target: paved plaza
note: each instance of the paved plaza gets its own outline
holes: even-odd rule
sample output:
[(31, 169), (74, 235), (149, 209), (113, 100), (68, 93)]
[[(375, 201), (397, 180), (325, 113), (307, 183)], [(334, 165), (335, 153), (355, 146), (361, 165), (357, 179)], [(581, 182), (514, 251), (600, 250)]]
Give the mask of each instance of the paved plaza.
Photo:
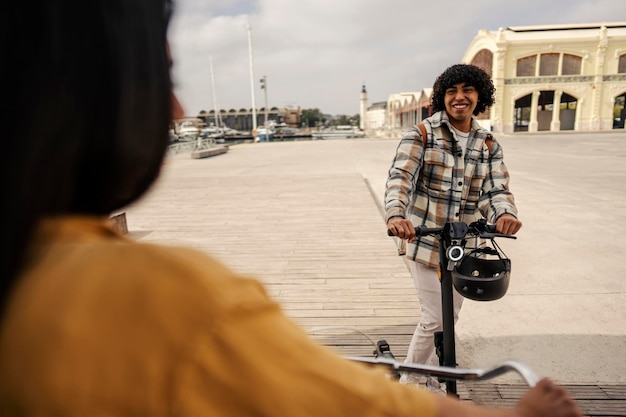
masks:
[[(204, 159), (192, 159), (188, 153), (168, 157), (161, 180), (148, 196), (125, 211), (130, 235), (141, 241), (194, 247), (213, 255), (238, 272), (261, 279), (271, 297), (280, 302), (286, 314), (304, 327), (314, 338), (342, 354), (368, 356), (372, 354), (371, 340), (387, 339), (396, 357), (403, 358), (418, 318), (417, 295), (403, 259), (397, 255), (393, 239), (387, 237), (381, 209), (386, 176), (398, 139), (348, 139), (340, 140), (244, 144), (232, 146), (227, 153)], [(506, 297), (490, 303), (466, 300), (457, 327), (457, 358), (460, 367), (483, 368), (511, 358), (525, 363), (539, 373), (565, 384), (621, 387), (626, 382), (626, 224), (626, 131), (615, 132), (496, 135), (503, 147), (523, 225), (517, 240), (498, 240), (512, 262), (512, 281)], [(520, 383), (515, 374), (497, 379), (499, 383)], [(626, 409), (626, 391), (620, 404)]]

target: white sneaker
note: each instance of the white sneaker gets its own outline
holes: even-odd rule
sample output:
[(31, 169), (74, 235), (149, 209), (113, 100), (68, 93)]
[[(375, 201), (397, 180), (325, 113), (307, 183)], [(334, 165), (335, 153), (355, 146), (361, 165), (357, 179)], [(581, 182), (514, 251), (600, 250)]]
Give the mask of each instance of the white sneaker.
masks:
[(399, 382), (402, 384), (413, 385), (418, 386), (421, 381), (421, 379), (419, 375), (409, 372), (401, 372), (401, 376)]
[(427, 377), (425, 385), (426, 389), (429, 391), (440, 394), (445, 395), (445, 385), (439, 382), (437, 378), (435, 377)]

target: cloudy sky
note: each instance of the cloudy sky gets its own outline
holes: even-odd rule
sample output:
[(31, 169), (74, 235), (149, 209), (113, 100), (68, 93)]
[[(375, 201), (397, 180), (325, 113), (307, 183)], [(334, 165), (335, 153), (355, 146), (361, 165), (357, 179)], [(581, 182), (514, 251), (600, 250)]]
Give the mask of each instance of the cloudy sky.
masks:
[[(359, 97), (362, 84), (367, 86), (368, 104), (385, 100), (393, 93), (416, 91), (432, 86), (435, 77), (448, 66), (459, 62), (472, 39), (482, 29), (495, 30), (509, 26), (626, 21), (626, 9), (622, 0), (476, 0), (465, 2), (458, 0), (176, 0), (176, 11), (170, 28), (170, 39), (173, 51), (175, 88), (189, 116), (194, 116), (201, 110), (210, 110), (216, 108), (251, 108), (252, 100), (248, 35), (247, 24), (251, 27), (255, 101), (258, 108), (265, 106), (265, 97), (258, 80), (263, 76), (267, 77), (268, 106), (285, 107), (318, 108), (324, 113), (353, 115), (359, 113)], [(210, 80), (212, 66), (215, 91)]]

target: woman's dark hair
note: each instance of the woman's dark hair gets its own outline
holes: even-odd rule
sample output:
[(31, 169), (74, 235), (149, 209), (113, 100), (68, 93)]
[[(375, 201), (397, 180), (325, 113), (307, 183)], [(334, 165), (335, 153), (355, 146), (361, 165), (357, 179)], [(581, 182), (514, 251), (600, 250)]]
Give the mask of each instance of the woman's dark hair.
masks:
[(134, 201), (146, 191), (158, 176), (168, 141), (168, 126), (171, 119), (171, 85), (166, 37), (167, 27), (172, 6), (170, 0), (34, 0), (6, 2), (0, 15), (0, 78), (3, 82), (4, 103), (0, 115), (2, 133), (0, 151), (0, 180), (3, 194), (0, 209), (0, 308), (23, 266), (33, 232), (43, 217), (68, 214), (81, 214), (106, 216)]
[(477, 115), (483, 112), (489, 107), (493, 105), (495, 97), (495, 90), (492, 81), (487, 73), (477, 66), (465, 64), (456, 64), (446, 69), (436, 80), (433, 86), (432, 100), (433, 112), (445, 110), (444, 96), (447, 89), (460, 83), (465, 83), (466, 86), (473, 86), (478, 91), (478, 102), (473, 114)]

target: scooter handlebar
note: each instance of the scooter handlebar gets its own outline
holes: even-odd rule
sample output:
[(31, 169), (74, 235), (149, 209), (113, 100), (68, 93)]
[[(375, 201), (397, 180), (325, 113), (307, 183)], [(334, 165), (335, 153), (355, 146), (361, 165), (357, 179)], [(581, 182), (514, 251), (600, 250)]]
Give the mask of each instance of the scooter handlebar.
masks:
[[(480, 238), (492, 239), (498, 237), (516, 239), (515, 236), (497, 233), (495, 224), (489, 224), (484, 226), (484, 230), (474, 234), (477, 234)], [(444, 229), (440, 227), (434, 228), (430, 228), (422, 226), (417, 226), (419, 227), (415, 227), (416, 236), (437, 235), (441, 234)], [(391, 237), (395, 236), (391, 230), (387, 228), (387, 235)]]

